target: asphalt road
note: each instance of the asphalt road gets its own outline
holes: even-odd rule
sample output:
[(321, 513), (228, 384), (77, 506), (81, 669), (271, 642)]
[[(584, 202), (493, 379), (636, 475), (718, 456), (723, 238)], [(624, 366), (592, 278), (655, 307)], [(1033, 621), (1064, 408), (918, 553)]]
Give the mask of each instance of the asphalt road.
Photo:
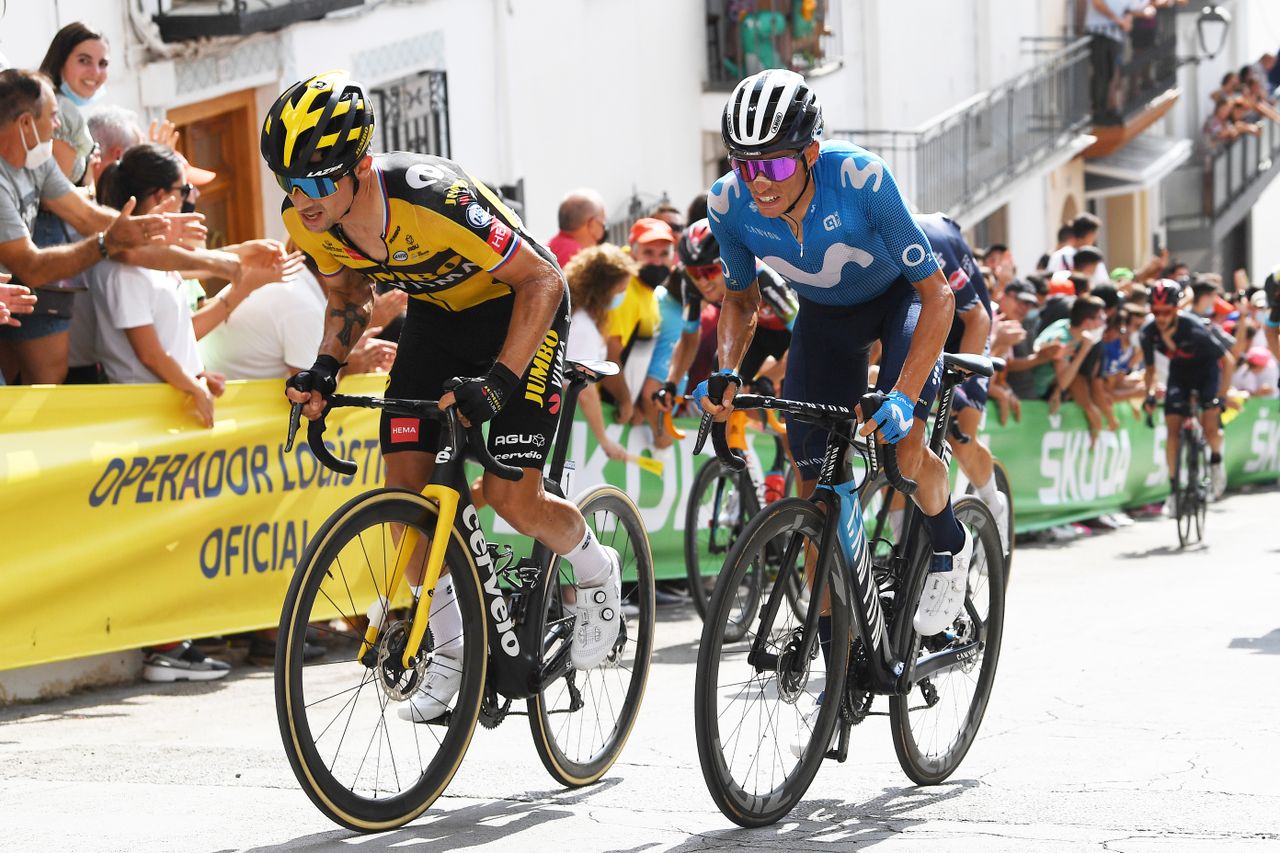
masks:
[(0, 848), (17, 851), (413, 850), (602, 851), (798, 850), (1165, 851), (1280, 850), (1280, 544), (1270, 536), (1280, 524), (1280, 489), (1232, 495), (1210, 509), (1206, 546), (1179, 553), (1172, 521), (1157, 519), (1064, 545), (1020, 548), (1016, 557), (996, 688), (979, 739), (952, 780), (932, 788), (914, 787), (898, 768), (884, 717), (854, 728), (849, 762), (824, 764), (802, 805), (775, 827), (750, 831), (731, 826), (707, 795), (695, 752), (691, 705), (699, 621), (689, 607), (663, 608), (644, 711), (622, 758), (602, 783), (577, 792), (559, 789), (536, 760), (524, 719), (512, 716), (496, 731), (479, 730), (451, 789), (422, 820), (390, 833), (362, 837), (337, 828), (317, 812), (297, 786), (279, 743), (270, 672), (244, 665), (223, 682), (201, 685), (132, 685), (27, 707), (0, 709)]

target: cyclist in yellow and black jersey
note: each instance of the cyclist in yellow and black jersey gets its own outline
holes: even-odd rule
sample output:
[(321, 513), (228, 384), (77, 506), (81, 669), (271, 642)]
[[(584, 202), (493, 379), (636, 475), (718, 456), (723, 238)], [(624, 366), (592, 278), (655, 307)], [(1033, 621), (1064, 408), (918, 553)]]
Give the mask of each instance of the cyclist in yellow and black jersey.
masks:
[[(411, 298), (386, 396), (439, 400), (442, 408), (453, 405), (468, 424), (489, 423), (488, 446), (497, 460), (525, 469), (523, 479), (513, 483), (485, 474), (483, 492), (494, 509), (520, 533), (538, 539), (572, 564), (578, 586), (572, 660), (580, 670), (596, 666), (611, 650), (621, 627), (619, 555), (593, 538), (575, 504), (544, 492), (542, 469), (557, 426), (569, 316), (568, 286), (549, 252), (524, 233), (519, 218), (492, 192), (449, 159), (409, 153), (368, 154), (375, 116), (365, 92), (343, 72), (329, 72), (292, 85), (271, 107), (262, 129), (260, 150), (287, 197), (281, 214), (290, 233), (324, 275), (328, 298), (324, 338), (315, 365), (287, 380), (286, 394), (312, 419), (319, 417), (344, 358), (368, 325), (375, 285), (380, 282), (407, 290)], [(443, 714), (461, 681), (461, 616), (450, 580), (442, 576), (432, 599), (429, 620), (436, 647), (419, 692), (397, 711), (401, 717), (423, 723)], [(389, 486), (420, 491), (429, 481), (440, 445), (439, 422), (383, 414), (380, 435)], [(424, 560), (413, 558), (407, 577), (417, 595)]]
[[(347, 267), (378, 283), (393, 285), (438, 308), (458, 312), (513, 293), (512, 286), (500, 280), (501, 269), (526, 241), (519, 218), (495, 194), (453, 162), (437, 156), (397, 152), (372, 155), (372, 177), (382, 214), (380, 247), (385, 253), (380, 260), (367, 256), (347, 235), (341, 221), (322, 233), (312, 232), (289, 197), (282, 204), (282, 217), (297, 246), (315, 259), (322, 275), (335, 276)], [(536, 253), (544, 250), (538, 243), (527, 241)]]

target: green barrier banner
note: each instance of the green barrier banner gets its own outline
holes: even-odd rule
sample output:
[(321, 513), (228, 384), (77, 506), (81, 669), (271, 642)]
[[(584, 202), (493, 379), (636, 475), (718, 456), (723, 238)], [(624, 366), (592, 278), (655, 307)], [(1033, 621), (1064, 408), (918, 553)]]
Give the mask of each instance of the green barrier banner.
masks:
[[(1052, 415), (1044, 402), (1023, 402), (1021, 421), (999, 425), (991, 409), (981, 439), (1004, 464), (1010, 477), (1018, 532), (1034, 530), (1162, 500), (1168, 495), (1166, 448), (1167, 430), (1158, 413), (1154, 430), (1134, 418), (1126, 405), (1115, 407), (1121, 430), (1101, 432), (1092, 448), (1083, 410), (1069, 403)], [(1224, 459), (1229, 486), (1267, 482), (1280, 478), (1280, 411), (1275, 400), (1249, 400), (1242, 411), (1235, 413), (1224, 428)]]

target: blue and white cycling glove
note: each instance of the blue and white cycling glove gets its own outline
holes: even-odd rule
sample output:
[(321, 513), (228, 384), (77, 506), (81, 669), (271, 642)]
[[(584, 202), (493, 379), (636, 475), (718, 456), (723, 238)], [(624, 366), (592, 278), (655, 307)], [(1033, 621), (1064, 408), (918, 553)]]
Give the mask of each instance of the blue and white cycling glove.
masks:
[(882, 437), (890, 444), (896, 444), (911, 431), (914, 419), (914, 404), (906, 395), (896, 390), (890, 393), (872, 418), (879, 428)]
[(698, 384), (693, 391), (693, 397), (699, 411), (703, 411), (701, 402), (704, 397), (710, 397), (714, 403), (720, 404), (723, 400), (723, 396), (730, 382), (741, 388), (742, 380), (734, 371), (725, 369), (713, 374)]

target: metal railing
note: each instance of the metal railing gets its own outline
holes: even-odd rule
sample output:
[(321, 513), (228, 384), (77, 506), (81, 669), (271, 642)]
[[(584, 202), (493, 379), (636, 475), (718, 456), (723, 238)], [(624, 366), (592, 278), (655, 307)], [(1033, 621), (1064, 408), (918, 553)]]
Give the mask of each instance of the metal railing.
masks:
[(739, 79), (767, 68), (787, 68), (810, 77), (826, 73), (840, 67), (842, 56), (840, 16), (841, 0), (817, 0), (813, 3), (777, 3), (777, 10), (769, 0), (764, 0), (745, 12), (736, 11), (739, 4), (728, 0), (706, 0), (706, 19), (707, 86), (711, 89), (730, 89)]
[(1260, 188), (1259, 182), (1269, 182), (1273, 177), (1273, 165), (1280, 156), (1280, 125), (1262, 119), (1259, 136), (1247, 135), (1213, 147), (1174, 174), (1165, 189), (1167, 221), (1177, 226), (1208, 224), (1222, 218), (1231, 206), (1253, 189)]
[(447, 74), (443, 71), (428, 70), (370, 89), (375, 105), (377, 139), (373, 147), (377, 151), (407, 151), (451, 157)]
[(832, 131), (830, 137), (850, 140), (885, 158), (904, 196), (924, 212), (940, 211), (955, 216), (1016, 180), (1039, 162), (1066, 145), (1090, 123), (1088, 39), (1081, 39), (1050, 53), (1032, 69), (990, 91), (975, 96), (915, 131), (881, 130)]

